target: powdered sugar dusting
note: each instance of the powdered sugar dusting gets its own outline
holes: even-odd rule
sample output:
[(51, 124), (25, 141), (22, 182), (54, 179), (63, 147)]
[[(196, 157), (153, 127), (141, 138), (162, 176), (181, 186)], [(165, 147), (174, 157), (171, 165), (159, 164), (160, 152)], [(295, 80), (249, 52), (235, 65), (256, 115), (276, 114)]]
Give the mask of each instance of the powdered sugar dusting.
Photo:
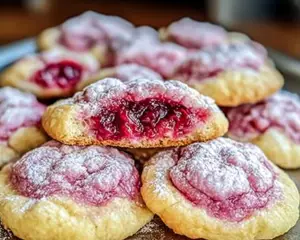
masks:
[(177, 45), (170, 43), (161, 43), (150, 41), (136, 41), (128, 47), (119, 52), (117, 56), (117, 64), (128, 63), (135, 63), (152, 69), (157, 72), (165, 78), (169, 78), (173, 75), (175, 70), (185, 59), (187, 55), (187, 51), (183, 48)]
[(135, 29), (135, 32), (134, 37), (131, 43), (132, 44), (138, 42), (146, 42), (144, 41), (151, 43), (159, 43), (159, 36), (158, 32), (154, 29), (148, 26), (140, 26)]
[(117, 140), (130, 141), (130, 144), (139, 144), (143, 141), (155, 140), (157, 143), (152, 143), (154, 147), (161, 139), (170, 138), (173, 140), (183, 138), (193, 133), (206, 124), (214, 112), (220, 112), (220, 110), (211, 98), (202, 95), (185, 84), (178, 81), (165, 81), (141, 78), (123, 82), (117, 79), (111, 78), (107, 78), (86, 87), (82, 92), (75, 94), (73, 98), (60, 102), (61, 105), (68, 104), (76, 104), (78, 111), (78, 120), (82, 122), (86, 129), (86, 133), (100, 141)]
[(300, 101), (298, 95), (282, 91), (275, 94), (269, 98), (257, 104), (250, 104), (239, 106), (235, 108), (225, 109), (225, 111), (230, 122), (229, 132), (231, 137), (247, 141), (251, 140), (270, 129), (277, 129), (281, 131), (293, 141), (296, 143), (300, 143)]
[(210, 98), (202, 95), (182, 82), (170, 80), (165, 82), (160, 80), (149, 79), (143, 78), (135, 79), (125, 82), (112, 78), (107, 78), (88, 86), (83, 91), (79, 92), (70, 100), (67, 101), (76, 104), (89, 104), (94, 106), (101, 107), (101, 105), (105, 106), (117, 99), (123, 98), (126, 96), (130, 96), (135, 101), (140, 101), (144, 99), (157, 97), (159, 96), (163, 96), (177, 102), (181, 102), (187, 107), (192, 107), (196, 108), (200, 107), (210, 109), (214, 111), (219, 111), (214, 101)]
[(133, 79), (144, 78), (158, 80), (162, 80), (162, 77), (157, 73), (150, 69), (146, 67), (141, 66), (136, 64), (124, 64), (116, 67), (116, 76), (114, 76), (122, 81), (128, 81)]
[(196, 21), (190, 18), (185, 17), (173, 23), (168, 27), (167, 31), (168, 37), (167, 35), (168, 40), (175, 42), (187, 48), (195, 49), (199, 49), (205, 47), (216, 45), (227, 42), (227, 34), (225, 30), (221, 27), (210, 23)]
[(69, 48), (76, 51), (85, 51), (90, 49), (96, 46), (101, 46), (110, 48), (116, 51), (133, 40), (132, 39), (134, 33), (134, 29), (133, 25), (124, 19), (116, 16), (111, 16), (105, 15), (90, 11), (88, 11), (78, 16), (73, 18), (72, 18), (65, 22), (61, 27), (61, 34), (60, 43)]
[(281, 189), (275, 171), (262, 152), (255, 145), (241, 143), (228, 139), (220, 138), (204, 143), (195, 143), (185, 147), (158, 153), (151, 161), (155, 163), (156, 171), (155, 179), (152, 183), (156, 190), (162, 197), (167, 193), (168, 184), (172, 184), (190, 201), (196, 206), (205, 209), (210, 216), (231, 221), (241, 221), (250, 216), (256, 211), (266, 207), (281, 197)]
[(37, 101), (34, 95), (27, 93), (22, 92), (16, 89), (8, 87), (0, 88), (0, 143), (4, 143), (8, 141), (9, 137), (17, 130), (22, 127), (26, 127), (35, 126), (39, 124), (43, 113), (45, 109), (45, 106)]
[(46, 64), (63, 61), (64, 60), (70, 60), (83, 64), (86, 71), (93, 72), (97, 71), (100, 66), (99, 65), (98, 61), (90, 55), (86, 54), (79, 54), (75, 52), (66, 51), (58, 49), (52, 49), (47, 51), (46, 51), (36, 55), (34, 55), (38, 58), (45, 64)]
[(73, 146), (68, 146), (54, 141), (50, 141), (42, 146), (26, 154), (17, 162), (13, 165), (11, 173), (11, 181), (13, 186), (20, 194), (33, 199), (39, 199), (51, 196), (64, 196), (71, 197), (73, 200), (99, 206), (104, 204), (116, 197), (135, 199), (139, 192), (140, 182), (137, 170), (134, 166), (134, 162), (127, 154), (119, 152), (117, 149), (94, 146), (85, 147)]
[(240, 42), (228, 44), (222, 44), (217, 46), (206, 48), (202, 50), (196, 52), (189, 55), (183, 63), (177, 69), (175, 74), (175, 78), (183, 79), (187, 81), (197, 81), (213, 77), (219, 73), (228, 70), (245, 70), (249, 69), (254, 71), (258, 71), (265, 62), (267, 54), (263, 46), (255, 42), (247, 41), (249, 42)]

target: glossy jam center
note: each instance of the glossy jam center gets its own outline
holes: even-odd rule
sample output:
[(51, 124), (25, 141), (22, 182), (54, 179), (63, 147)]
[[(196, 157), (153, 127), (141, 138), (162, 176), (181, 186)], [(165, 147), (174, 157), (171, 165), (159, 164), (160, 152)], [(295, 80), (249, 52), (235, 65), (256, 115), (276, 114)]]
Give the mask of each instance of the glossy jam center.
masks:
[(140, 186), (140, 181), (138, 172), (134, 165), (133, 160), (127, 155), (115, 149), (94, 146), (84, 147), (61, 145), (63, 144), (53, 141), (51, 141), (41, 147), (30, 152), (21, 158), (18, 162), (13, 165), (10, 177), (13, 187), (23, 196), (35, 199), (39, 199), (52, 196), (63, 197), (69, 197), (78, 202), (82, 202), (90, 205), (99, 206), (104, 205), (114, 198), (118, 197), (123, 198), (135, 199), (138, 194)]
[(120, 100), (119, 102), (108, 108), (103, 108), (98, 115), (91, 118), (90, 123), (90, 128), (96, 135), (98, 139), (105, 140), (119, 140), (123, 138), (132, 138), (145, 137), (148, 139), (155, 139), (161, 137), (170, 137), (178, 138), (194, 130), (195, 126), (198, 126), (199, 122), (205, 122), (209, 116), (208, 110), (204, 109), (197, 109), (187, 108), (181, 104), (168, 99), (150, 98), (137, 102), (126, 100)]
[(224, 110), (229, 120), (230, 124), (229, 130), (231, 135), (237, 138), (245, 140), (250, 140), (255, 138), (266, 131), (271, 128), (280, 130), (296, 143), (300, 144), (300, 103), (299, 98), (286, 92), (281, 92), (274, 95), (265, 101), (251, 105), (250, 104)]
[(169, 170), (169, 176), (174, 186), (190, 201), (195, 205), (206, 210), (208, 214), (214, 217), (231, 221), (238, 222), (248, 218), (255, 212), (266, 207), (269, 203), (278, 198), (280, 190), (276, 183), (275, 185), (276, 177), (272, 167), (263, 154), (255, 147), (248, 145), (221, 138), (207, 143), (197, 143), (182, 149), (178, 154), (175, 165)]
[(83, 67), (79, 64), (73, 61), (67, 60), (66, 60), (56, 63), (51, 63), (47, 64), (44, 68), (36, 72), (32, 77), (32, 81), (34, 81), (34, 82), (42, 87), (49, 88), (71, 88), (75, 86), (81, 79), (83, 72)]

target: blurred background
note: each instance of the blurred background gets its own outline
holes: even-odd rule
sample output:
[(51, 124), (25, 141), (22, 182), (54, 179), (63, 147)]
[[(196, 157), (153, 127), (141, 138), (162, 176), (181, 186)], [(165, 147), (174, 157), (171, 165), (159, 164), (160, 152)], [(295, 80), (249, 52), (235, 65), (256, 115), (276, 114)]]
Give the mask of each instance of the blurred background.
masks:
[(0, 0), (0, 44), (6, 44), (16, 40), (37, 35), (41, 30), (51, 26), (57, 25), (72, 16), (77, 15), (86, 10), (94, 10), (106, 14), (118, 15), (127, 19), (137, 25), (147, 24), (156, 27), (167, 25), (171, 22), (184, 16), (188, 16), (200, 20), (205, 20), (218, 23), (230, 29), (247, 33), (251, 37), (268, 47), (275, 49), (294, 57), (300, 58), (300, 0), (209, 0), (205, 1), (183, 0), (169, 0), (165, 1), (159, 0), (144, 1), (126, 0)]

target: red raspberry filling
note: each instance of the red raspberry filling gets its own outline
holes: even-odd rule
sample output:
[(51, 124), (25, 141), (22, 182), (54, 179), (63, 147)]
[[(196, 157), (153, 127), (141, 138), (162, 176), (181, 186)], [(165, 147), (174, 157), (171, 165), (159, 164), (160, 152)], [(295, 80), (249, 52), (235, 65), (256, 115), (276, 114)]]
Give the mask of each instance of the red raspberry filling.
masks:
[(63, 61), (52, 63), (47, 63), (44, 68), (35, 72), (31, 78), (31, 80), (37, 84), (42, 87), (49, 88), (59, 88), (63, 89), (68, 88), (72, 88), (81, 80), (84, 69), (81, 65), (71, 60), (63, 60)]
[(182, 64), (176, 69), (174, 78), (176, 78), (190, 82), (197, 82), (200, 80), (212, 78), (216, 76), (220, 73), (227, 70), (246, 70), (259, 71), (260, 67), (264, 64), (266, 56), (266, 51), (260, 44), (253, 42), (249, 42), (245, 43), (241, 43), (225, 44), (201, 50), (190, 54)]
[(235, 138), (248, 141), (253, 139), (264, 133), (269, 129), (277, 129), (281, 131), (293, 141), (298, 144), (300, 144), (300, 102), (298, 96), (284, 91), (278, 93), (263, 101), (256, 104), (249, 104), (243, 105), (233, 108), (224, 109), (230, 123), (229, 130), (230, 135)]
[(94, 47), (99, 46), (114, 50), (117, 50), (127, 44), (131, 41), (134, 33), (134, 28), (132, 24), (125, 20), (121, 18), (113, 16), (108, 16), (89, 11), (79, 16), (73, 18), (65, 22), (61, 27), (61, 34), (59, 42), (66, 47), (74, 51), (87, 51)]
[(146, 67), (141, 66), (136, 64), (124, 64), (116, 67), (116, 73), (114, 77), (115, 77), (121, 80), (122, 81), (128, 81), (133, 79), (144, 78), (151, 79), (162, 80), (162, 77), (157, 73), (150, 69)]
[(275, 171), (265, 156), (258, 148), (251, 144), (246, 144), (223, 138), (204, 143), (196, 143), (183, 148), (173, 151), (173, 165), (169, 171), (169, 177), (174, 186), (191, 202), (196, 206), (206, 210), (209, 215), (219, 219), (237, 222), (244, 220), (250, 217), (257, 211), (263, 210), (271, 203), (280, 197), (281, 192)]
[(175, 102), (169, 99), (161, 98), (149, 98), (138, 102), (132, 101), (125, 99), (121, 99), (111, 106), (101, 109), (100, 113), (96, 116), (91, 118), (90, 128), (96, 135), (98, 140), (118, 140), (126, 138), (133, 139), (143, 137), (141, 138), (153, 139), (162, 138), (170, 135), (174, 138), (179, 138), (194, 130), (195, 124), (198, 122), (206, 122), (210, 115), (208, 110), (204, 109), (194, 109), (185, 107), (179, 102)]
[(173, 23), (168, 27), (168, 39), (178, 44), (190, 49), (199, 49), (210, 46), (221, 44), (227, 41), (227, 33), (222, 27), (208, 23), (195, 21), (189, 18), (185, 18)]
[(135, 63), (149, 68), (158, 73), (163, 77), (167, 79), (171, 77), (176, 69), (183, 61), (186, 57), (187, 53), (185, 49), (177, 45), (169, 43), (164, 43), (162, 44), (154, 42), (137, 41), (129, 47), (120, 52), (117, 59), (117, 64), (128, 63)]
[(210, 117), (212, 112), (219, 111), (213, 100), (200, 94), (186, 85), (178, 81), (164, 81), (153, 79), (145, 79), (141, 78), (123, 82), (117, 79), (107, 78), (85, 88), (83, 92), (78, 92), (73, 98), (68, 100), (66, 104), (71, 103), (78, 105), (81, 109), (78, 116), (79, 120), (83, 122), (90, 134), (102, 141), (105, 140), (122, 140), (131, 141), (152, 140), (160, 138), (181, 138), (188, 134), (192, 134), (199, 128), (203, 127)]
[(140, 186), (140, 180), (138, 172), (134, 165), (134, 161), (128, 155), (113, 148), (94, 146), (83, 147), (75, 146), (67, 146), (55, 141), (50, 141), (42, 146), (26, 154), (17, 162), (12, 167), (10, 178), (13, 187), (22, 195), (29, 198), (38, 199), (54, 196), (59, 197), (69, 197), (75, 201), (84, 203), (95, 206), (101, 206), (106, 204), (115, 198), (126, 198), (139, 201), (138, 197)]
[(18, 90), (8, 87), (0, 89), (0, 142), (6, 142), (13, 133), (19, 129), (23, 127), (28, 127), (35, 126), (39, 125), (43, 113), (46, 107), (42, 104), (38, 102), (34, 96), (28, 93), (24, 93)]

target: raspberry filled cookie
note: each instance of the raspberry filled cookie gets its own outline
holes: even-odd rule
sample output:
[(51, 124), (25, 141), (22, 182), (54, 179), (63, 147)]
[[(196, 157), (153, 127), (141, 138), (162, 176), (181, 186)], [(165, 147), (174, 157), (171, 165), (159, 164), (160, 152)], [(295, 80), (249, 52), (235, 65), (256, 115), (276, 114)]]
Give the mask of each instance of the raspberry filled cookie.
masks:
[(131, 42), (135, 31), (134, 26), (126, 20), (119, 17), (99, 14), (95, 12), (89, 11), (68, 20), (59, 26), (47, 29), (41, 33), (38, 39), (38, 44), (40, 49), (44, 50), (52, 48), (64, 48), (76, 52), (88, 52), (93, 54), (101, 63), (101, 65), (113, 65), (115, 52), (119, 50), (124, 46)]
[(193, 239), (202, 238), (213, 240), (237, 240), (272, 239), (286, 232), (296, 224), (299, 216), (299, 194), (297, 188), (288, 175), (271, 163), (259, 148), (251, 144), (242, 143), (223, 138), (201, 143), (195, 143), (188, 146), (158, 153), (145, 165), (142, 176), (142, 196), (149, 209), (163, 220), (165, 224), (177, 233)]
[(24, 58), (18, 61), (6, 70), (0, 77), (0, 84), (3, 86), (12, 86), (32, 93), (41, 98), (54, 98), (70, 96), (75, 92), (76, 88), (79, 84), (83, 84), (91, 78), (98, 71), (99, 67), (98, 61), (90, 55), (86, 54), (78, 54), (60, 50), (54, 49), (42, 53), (24, 57)]
[(147, 67), (160, 74), (162, 77), (167, 79), (172, 77), (174, 75), (175, 71), (183, 62), (187, 56), (187, 51), (182, 47), (178, 45), (171, 43), (160, 43), (152, 41), (136, 41), (128, 47), (119, 52), (116, 59), (117, 64), (132, 63), (138, 64)]
[(219, 106), (235, 106), (247, 103), (255, 103), (271, 95), (282, 87), (284, 81), (282, 76), (275, 68), (267, 56), (266, 50), (260, 44), (250, 41), (245, 42), (238, 42), (229, 44), (225, 44), (207, 48), (196, 52), (189, 55), (186, 59), (176, 70), (171, 79), (175, 79), (183, 81), (203, 94), (212, 97)]
[(28, 93), (24, 93), (16, 89), (6, 87), (0, 89), (0, 168), (6, 163), (17, 158), (21, 154), (42, 144), (48, 139), (45, 134), (41, 129), (40, 125), (41, 117), (47, 107), (38, 102), (34, 96)]
[(75, 240), (87, 239), (92, 240), (112, 240), (110, 239), (121, 240), (136, 233), (139, 229), (152, 219), (153, 215), (145, 206), (140, 195), (140, 177), (132, 159), (128, 155), (113, 148), (94, 146), (84, 147), (64, 145), (58, 142), (51, 141), (26, 154), (18, 161), (5, 167), (0, 173), (0, 215), (2, 223), (18, 237), (23, 239), (64, 240), (70, 239)]
[(91, 144), (135, 148), (151, 148), (184, 145), (192, 142), (209, 140), (223, 135), (227, 131), (228, 125), (227, 119), (216, 105), (213, 100), (200, 94), (179, 81), (166, 81), (141, 78), (125, 82), (112, 78), (107, 78), (88, 86), (81, 92), (76, 93), (72, 98), (61, 101), (49, 107), (43, 117), (43, 125), (47, 133), (56, 140), (68, 144), (87, 145)]
[(99, 72), (92, 77), (90, 79), (79, 84), (78, 89), (81, 90), (85, 87), (99, 80), (106, 78), (116, 78), (122, 81), (127, 81), (140, 78), (154, 79), (158, 80), (162, 80), (162, 77), (157, 73), (151, 69), (137, 64), (123, 64), (115, 67), (107, 68), (100, 69)]
[(252, 104), (243, 105), (233, 108), (224, 109), (227, 115), (230, 125), (228, 136), (241, 141), (248, 141), (254, 143), (262, 149), (269, 159), (281, 167), (286, 168), (300, 168), (300, 101), (298, 95), (282, 91), (277, 93), (265, 100), (256, 104), (250, 105)]
[(160, 37), (162, 41), (170, 41), (180, 45), (188, 49), (195, 50), (218, 45), (230, 42), (239, 41), (245, 41), (249, 39), (247, 36), (239, 33), (228, 33), (225, 29), (220, 26), (205, 22), (196, 21), (190, 18), (185, 17), (171, 24), (166, 28), (161, 28), (159, 32), (160, 32)]

